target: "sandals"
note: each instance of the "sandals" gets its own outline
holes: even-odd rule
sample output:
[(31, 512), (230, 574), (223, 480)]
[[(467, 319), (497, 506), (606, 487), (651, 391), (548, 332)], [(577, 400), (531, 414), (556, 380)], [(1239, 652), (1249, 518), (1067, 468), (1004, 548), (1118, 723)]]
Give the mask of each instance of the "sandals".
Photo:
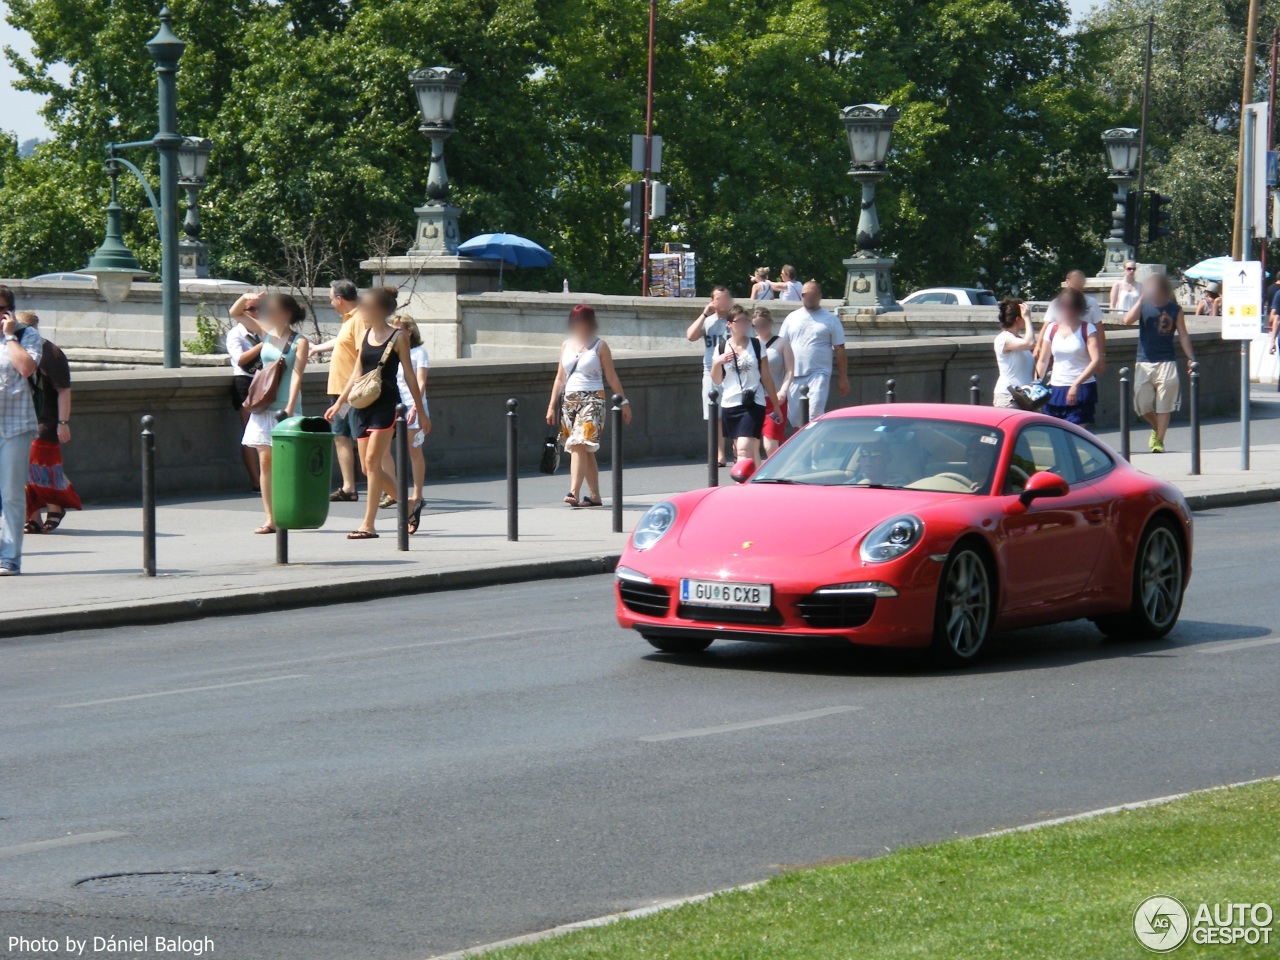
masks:
[(379, 534), (373, 531), (355, 530), (347, 535), (347, 540), (363, 540), (379, 538)]
[(44, 532), (44, 528), (40, 522), (36, 520), (29, 520), (25, 523), (24, 530), (26, 534), (39, 534)]
[(597, 497), (595, 498), (587, 497), (582, 500), (580, 505), (584, 507), (599, 507), (603, 506), (603, 502), (601, 498)]
[(277, 528), (273, 525), (265, 524), (255, 529), (254, 533), (260, 535), (273, 534), (277, 532)]
[(396, 505), (397, 503), (397, 499), (389, 494), (384, 494), (379, 503), (379, 507), (382, 509), (387, 509)]
[(564, 497), (563, 502), (572, 507), (576, 507), (580, 506), (579, 498), (571, 491)]
[(50, 533), (57, 529), (65, 516), (65, 513), (54, 514), (48, 513), (42, 528), (42, 533)]
[(340, 488), (331, 493), (329, 498), (330, 502), (356, 502), (360, 499), (357, 491), (352, 491), (348, 492)]
[(416, 501), (416, 505), (410, 513), (407, 524), (408, 533), (411, 535), (416, 534), (420, 524), (421, 514), (425, 504), (424, 500), (420, 499)]

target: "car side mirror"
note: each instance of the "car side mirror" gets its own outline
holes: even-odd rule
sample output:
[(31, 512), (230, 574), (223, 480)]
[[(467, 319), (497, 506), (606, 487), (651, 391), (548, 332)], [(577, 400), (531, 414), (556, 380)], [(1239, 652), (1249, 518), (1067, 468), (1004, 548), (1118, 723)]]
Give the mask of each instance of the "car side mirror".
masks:
[(1040, 471), (1033, 474), (1028, 480), (1024, 489), (1019, 495), (1019, 501), (1024, 507), (1028, 507), (1036, 500), (1042, 498), (1053, 498), (1065, 496), (1069, 490), (1068, 482), (1059, 475), (1048, 471)]

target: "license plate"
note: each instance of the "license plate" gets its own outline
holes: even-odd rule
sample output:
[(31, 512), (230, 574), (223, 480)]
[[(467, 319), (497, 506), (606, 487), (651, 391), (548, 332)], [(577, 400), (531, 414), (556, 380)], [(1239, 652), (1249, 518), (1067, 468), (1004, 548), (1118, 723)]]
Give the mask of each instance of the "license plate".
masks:
[(709, 581), (685, 579), (681, 580), (680, 597), (682, 603), (701, 606), (763, 610), (768, 609), (771, 605), (772, 587), (767, 584), (738, 583), (719, 581)]

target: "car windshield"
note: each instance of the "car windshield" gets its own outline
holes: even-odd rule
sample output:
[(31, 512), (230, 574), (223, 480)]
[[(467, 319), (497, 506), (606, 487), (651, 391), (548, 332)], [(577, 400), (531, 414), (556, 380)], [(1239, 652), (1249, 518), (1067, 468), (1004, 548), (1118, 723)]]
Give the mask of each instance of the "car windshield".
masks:
[(974, 303), (978, 305), (995, 306), (998, 304), (997, 298), (993, 292), (988, 290), (979, 290), (974, 296)]
[(987, 494), (990, 490), (1004, 435), (998, 429), (959, 421), (888, 416), (882, 417), (831, 417), (810, 424), (768, 459), (752, 478), (752, 483), (776, 483), (906, 489), (953, 493)]

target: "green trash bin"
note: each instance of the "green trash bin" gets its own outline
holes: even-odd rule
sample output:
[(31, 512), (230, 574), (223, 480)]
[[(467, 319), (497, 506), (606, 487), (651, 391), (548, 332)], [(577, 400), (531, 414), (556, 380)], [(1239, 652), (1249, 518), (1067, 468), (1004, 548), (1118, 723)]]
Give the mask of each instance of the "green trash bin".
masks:
[(293, 417), (282, 421), (272, 429), (272, 459), (271, 478), (275, 525), (282, 530), (319, 528), (325, 523), (328, 514), (334, 439), (329, 422), (321, 417)]

